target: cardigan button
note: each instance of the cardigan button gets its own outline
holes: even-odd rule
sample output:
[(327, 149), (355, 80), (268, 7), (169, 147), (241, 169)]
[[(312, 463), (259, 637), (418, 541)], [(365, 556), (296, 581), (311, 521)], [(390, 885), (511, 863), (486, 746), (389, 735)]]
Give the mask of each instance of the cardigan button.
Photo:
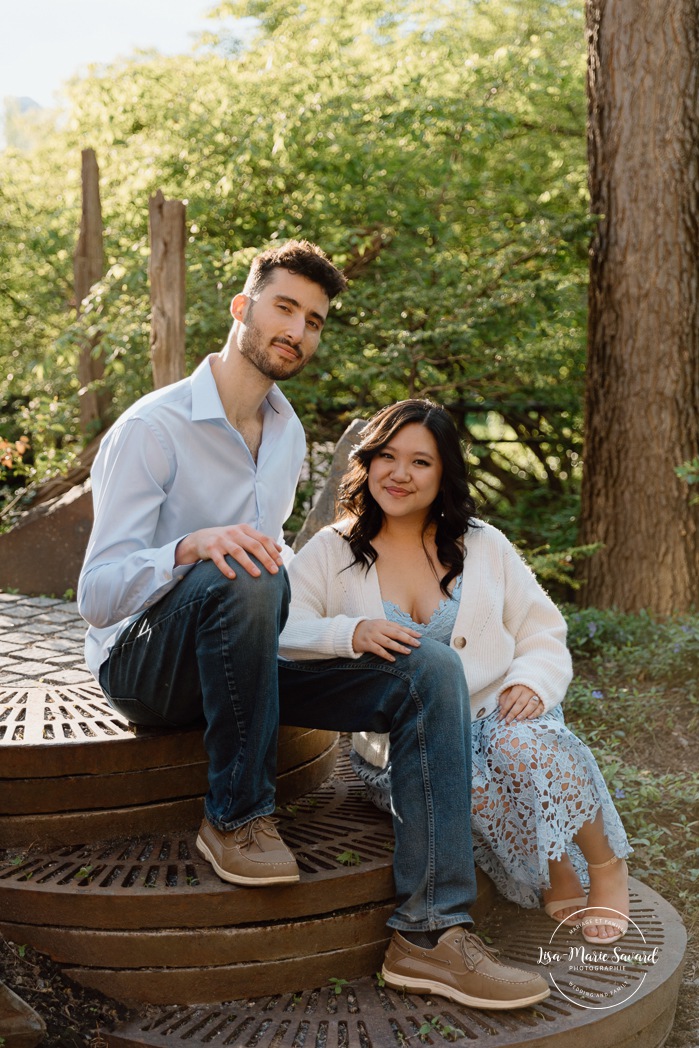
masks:
[(463, 649), (467, 644), (466, 637), (458, 636), (454, 638), (453, 644), (455, 648), (459, 649)]
[(482, 718), (485, 714), (486, 710), (483, 706), (477, 713), (476, 717), (478, 719)]

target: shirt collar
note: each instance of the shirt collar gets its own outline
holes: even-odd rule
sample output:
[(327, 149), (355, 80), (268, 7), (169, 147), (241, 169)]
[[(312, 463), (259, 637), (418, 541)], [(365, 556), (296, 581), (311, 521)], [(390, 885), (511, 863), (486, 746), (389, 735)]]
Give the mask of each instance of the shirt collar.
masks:
[[(226, 414), (221, 401), (211, 367), (211, 357), (206, 357), (191, 376), (192, 404), (192, 421), (199, 421), (218, 418), (226, 418)], [(290, 403), (277, 385), (273, 385), (266, 397), (266, 403), (277, 414), (287, 419), (291, 418), (294, 413)]]
[(293, 408), (288, 400), (276, 384), (270, 390), (266, 399), (267, 403), (272, 409), (276, 413), (287, 419), (291, 418), (294, 414)]
[(192, 414), (192, 421), (199, 421), (218, 418), (226, 418), (226, 416), (211, 369), (210, 357), (206, 357), (191, 376)]

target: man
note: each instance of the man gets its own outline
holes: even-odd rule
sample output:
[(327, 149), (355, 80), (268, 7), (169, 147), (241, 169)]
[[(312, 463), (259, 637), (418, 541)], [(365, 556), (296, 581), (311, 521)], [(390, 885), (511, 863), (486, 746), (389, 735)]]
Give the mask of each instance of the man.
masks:
[(476, 890), (470, 832), (470, 751), (467, 695), (459, 659), (448, 647), (430, 642), (408, 647), (397, 644), (393, 663), (368, 655), (359, 659), (310, 662), (277, 661), (279, 635), (287, 617), (289, 590), (282, 526), (291, 509), (305, 450), (301, 424), (275, 383), (299, 372), (316, 352), (332, 298), (345, 287), (345, 279), (317, 246), (292, 240), (255, 258), (243, 290), (232, 301), (233, 326), (224, 349), (203, 362), (190, 378), (145, 396), (124, 413), (104, 439), (93, 469), (95, 521), (78, 588), (79, 609), (89, 624), (85, 658), (114, 708), (135, 724), (177, 727), (204, 717), (210, 784), (196, 846), (222, 879), (243, 886), (291, 884), (299, 879), (298, 866), (273, 824), (278, 723), (351, 731), (390, 731), (398, 772), (392, 784), (397, 809), (394, 869), (398, 906), (388, 923), (396, 930), (383, 970), (388, 980), (419, 992), (438, 993), (474, 1007), (512, 1008), (535, 1003), (549, 994), (543, 978), (501, 964), (468, 929)]

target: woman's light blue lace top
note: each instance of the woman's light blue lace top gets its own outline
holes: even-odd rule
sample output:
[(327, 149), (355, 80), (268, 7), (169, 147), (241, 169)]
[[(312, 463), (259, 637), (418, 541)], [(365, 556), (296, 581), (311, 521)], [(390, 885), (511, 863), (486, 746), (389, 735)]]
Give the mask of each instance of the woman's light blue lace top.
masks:
[[(475, 861), (493, 880), (501, 894), (520, 905), (531, 908), (541, 904), (541, 889), (549, 884), (548, 862), (568, 853), (583, 884), (587, 883), (586, 862), (573, 840), (581, 826), (601, 810), (605, 832), (616, 855), (627, 856), (632, 850), (592, 752), (566, 727), (560, 706), (534, 719), (507, 724), (494, 713), (472, 723), (472, 827)], [(415, 623), (409, 615), (390, 601), (383, 601), (386, 618), (449, 645), (461, 597), (462, 579), (458, 577), (451, 598), (443, 598), (427, 624)], [(351, 757), (353, 767), (368, 789), (370, 797), (379, 808), (390, 811), (390, 768), (375, 768), (353, 751)]]
[(461, 595), (462, 579), (460, 575), (455, 582), (450, 597), (443, 598), (427, 623), (416, 623), (409, 614), (405, 612), (392, 602), (384, 600), (383, 603), (386, 619), (415, 630), (422, 635), (449, 645), (459, 605)]

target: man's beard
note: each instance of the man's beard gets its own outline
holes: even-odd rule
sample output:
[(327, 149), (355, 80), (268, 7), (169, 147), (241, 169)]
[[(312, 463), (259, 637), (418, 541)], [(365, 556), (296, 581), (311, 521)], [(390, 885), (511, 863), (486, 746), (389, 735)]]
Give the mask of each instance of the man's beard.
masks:
[[(274, 351), (270, 347), (269, 355), (263, 346), (262, 335), (252, 319), (252, 308), (249, 307), (244, 328), (239, 332), (237, 342), (239, 352), (247, 359), (266, 377), (275, 381), (288, 379), (299, 373), (306, 366), (307, 362), (300, 354), (296, 362), (290, 361), (286, 362), (282, 359), (273, 359), (271, 355)], [(298, 352), (295, 347), (283, 339), (278, 339), (294, 351)]]

